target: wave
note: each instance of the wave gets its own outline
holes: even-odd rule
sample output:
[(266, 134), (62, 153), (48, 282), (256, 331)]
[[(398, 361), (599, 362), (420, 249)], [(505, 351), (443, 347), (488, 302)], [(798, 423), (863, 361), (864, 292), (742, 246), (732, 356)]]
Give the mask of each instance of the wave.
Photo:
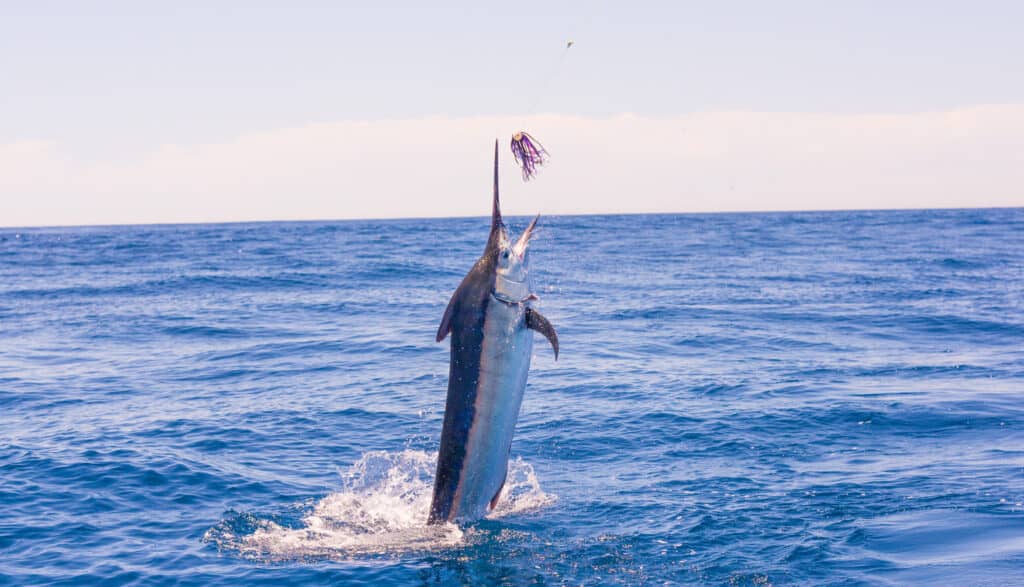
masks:
[[(223, 551), (233, 552), (243, 557), (269, 561), (323, 559), (346, 559), (361, 556), (448, 549), (471, 543), (476, 533), (472, 527), (464, 529), (454, 524), (427, 525), (427, 521), (432, 494), (436, 454), (408, 449), (400, 452), (370, 451), (342, 472), (342, 489), (312, 503), (293, 504), (292, 514), (264, 515), (231, 511), (221, 522), (206, 532), (203, 539)], [(542, 508), (554, 502), (557, 496), (543, 492), (531, 465), (518, 458), (509, 463), (508, 478), (496, 508), (487, 517), (495, 519)]]

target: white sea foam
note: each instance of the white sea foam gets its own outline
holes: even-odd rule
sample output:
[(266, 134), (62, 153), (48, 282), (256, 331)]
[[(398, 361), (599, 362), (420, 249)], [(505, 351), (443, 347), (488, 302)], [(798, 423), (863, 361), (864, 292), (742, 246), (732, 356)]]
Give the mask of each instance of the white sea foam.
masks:
[[(235, 550), (246, 556), (275, 559), (331, 558), (367, 554), (443, 549), (458, 546), (471, 540), (472, 530), (465, 531), (454, 524), (426, 525), (432, 494), (436, 455), (421, 451), (406, 450), (399, 452), (374, 451), (364, 454), (360, 460), (341, 472), (342, 489), (319, 500), (302, 516), (300, 525), (286, 525), (256, 516), (244, 516), (244, 527), (240, 532), (230, 519), (207, 532), (205, 539), (229, 550)], [(555, 501), (555, 496), (543, 492), (531, 465), (518, 458), (510, 462), (507, 482), (495, 510), (487, 517), (498, 518), (543, 507)]]

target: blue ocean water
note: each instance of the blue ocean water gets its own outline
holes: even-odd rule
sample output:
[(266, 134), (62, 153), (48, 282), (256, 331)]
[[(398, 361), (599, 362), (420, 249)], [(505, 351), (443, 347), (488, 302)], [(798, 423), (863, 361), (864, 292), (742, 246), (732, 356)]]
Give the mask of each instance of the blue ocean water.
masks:
[(559, 217), (542, 218), (532, 257), (542, 310), (560, 332), (560, 360), (539, 339), (515, 441), (509, 491), (493, 517), (465, 528), (424, 526), (445, 397), (448, 349), (432, 339), (449, 295), (483, 248), (487, 219), (457, 219), (0, 230), (0, 583), (279, 584), (287, 583), (476, 584), (1024, 584), (1024, 209), (989, 210)]

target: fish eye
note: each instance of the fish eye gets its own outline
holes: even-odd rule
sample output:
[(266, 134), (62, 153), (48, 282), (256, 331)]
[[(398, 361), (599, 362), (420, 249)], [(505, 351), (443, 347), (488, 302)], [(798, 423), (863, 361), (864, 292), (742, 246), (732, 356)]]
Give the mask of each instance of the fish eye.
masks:
[(507, 259), (509, 256), (509, 252), (506, 250), (502, 252), (502, 258), (503, 258)]

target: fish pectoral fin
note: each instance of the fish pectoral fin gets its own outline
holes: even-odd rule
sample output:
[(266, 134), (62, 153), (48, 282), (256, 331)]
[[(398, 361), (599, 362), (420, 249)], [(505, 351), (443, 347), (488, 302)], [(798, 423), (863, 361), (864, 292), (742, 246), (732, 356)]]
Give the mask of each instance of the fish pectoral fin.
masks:
[(559, 344), (557, 334), (554, 328), (551, 324), (545, 317), (535, 310), (531, 308), (527, 308), (526, 313), (526, 326), (530, 329), (534, 330), (545, 336), (553, 347), (555, 358), (557, 360), (559, 352)]
[(436, 342), (440, 342), (444, 340), (451, 330), (451, 320), (453, 312), (454, 301), (454, 297), (449, 303), (444, 313), (436, 335)]
[(452, 327), (451, 323), (458, 306), (461, 295), (464, 287), (460, 286), (451, 297), (444, 313), (436, 335), (436, 342), (440, 342), (444, 340), (451, 331)]

